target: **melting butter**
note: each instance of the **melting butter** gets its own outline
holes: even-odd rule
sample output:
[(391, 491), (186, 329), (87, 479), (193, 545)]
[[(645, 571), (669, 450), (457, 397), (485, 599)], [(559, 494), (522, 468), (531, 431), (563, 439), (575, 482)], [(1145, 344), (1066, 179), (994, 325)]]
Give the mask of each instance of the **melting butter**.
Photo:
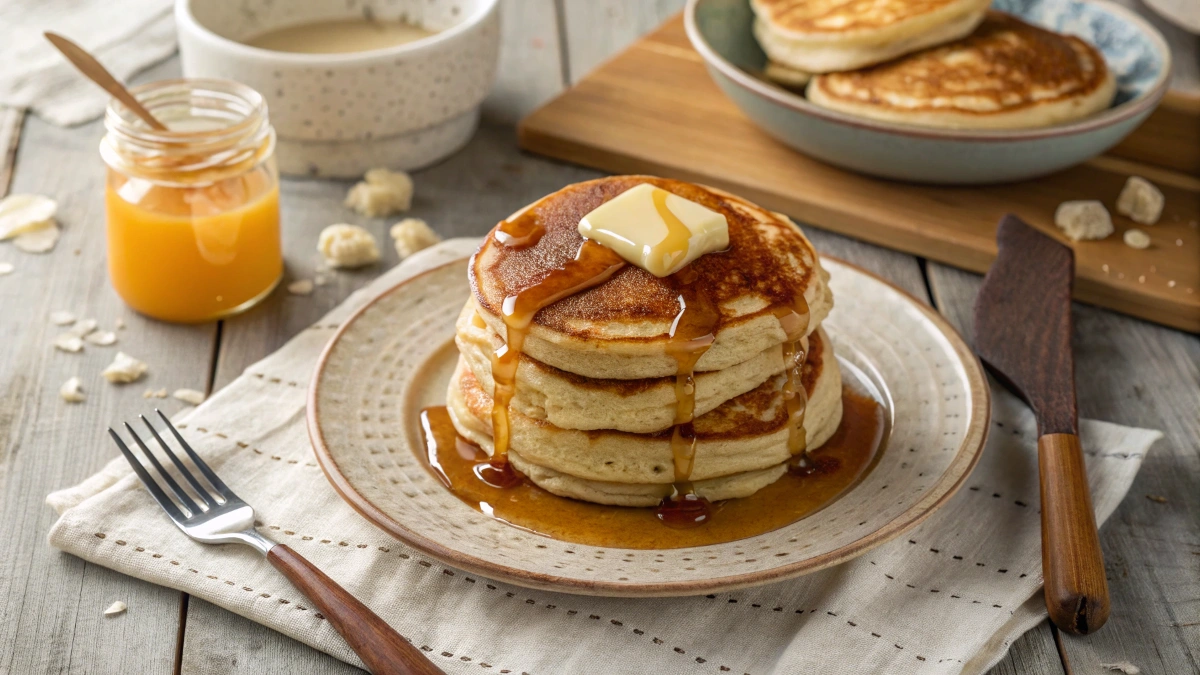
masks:
[(729, 246), (727, 219), (723, 214), (652, 185), (643, 183), (633, 187), (587, 214), (579, 223), (578, 230), (582, 236), (613, 250), (626, 261), (661, 278), (677, 272), (692, 261), (707, 253), (723, 250)]

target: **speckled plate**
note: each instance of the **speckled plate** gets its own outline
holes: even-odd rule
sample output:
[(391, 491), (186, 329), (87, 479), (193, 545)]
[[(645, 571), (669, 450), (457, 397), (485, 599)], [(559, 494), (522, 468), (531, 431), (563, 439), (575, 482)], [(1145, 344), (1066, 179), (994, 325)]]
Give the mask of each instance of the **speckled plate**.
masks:
[(667, 550), (608, 549), (559, 541), (525, 531), (483, 515), (448, 492), (423, 466), (419, 411), (425, 406), (444, 403), (444, 392), (457, 355), (452, 340), (455, 319), (467, 296), (466, 259), (448, 263), (403, 282), (361, 309), (331, 339), (319, 361), (309, 393), (308, 422), (316, 456), (334, 487), (349, 504), (384, 531), (446, 564), (523, 586), (581, 594), (620, 596), (665, 596), (702, 594), (751, 586), (798, 576), (844, 562), (913, 528), (949, 499), (973, 468), (983, 448), (991, 408), (986, 381), (977, 360), (956, 332), (934, 311), (879, 278), (846, 263), (824, 257), (837, 305), (825, 323), (847, 379), (856, 378), (887, 407), (891, 431), (872, 471), (819, 512), (779, 530), (726, 544)]

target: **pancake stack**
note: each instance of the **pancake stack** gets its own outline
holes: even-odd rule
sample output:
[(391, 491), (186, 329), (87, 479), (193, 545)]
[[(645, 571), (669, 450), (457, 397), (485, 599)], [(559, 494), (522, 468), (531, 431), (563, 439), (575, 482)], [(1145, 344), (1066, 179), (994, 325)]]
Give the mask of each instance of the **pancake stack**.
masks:
[[(832, 306), (832, 297), (815, 251), (794, 222), (727, 193), (683, 182), (643, 176), (617, 176), (569, 186), (518, 212), (489, 235), (469, 265), (472, 293), (457, 322), (455, 339), (461, 356), (448, 390), (448, 410), (459, 434), (495, 454), (493, 395), (497, 389), (497, 355), (520, 343), (507, 411), (508, 437), (505, 455), (509, 464), (544, 489), (561, 496), (620, 506), (655, 506), (685, 486), (696, 495), (712, 501), (747, 496), (777, 480), (797, 458), (795, 449), (816, 449), (832, 435), (841, 420), (841, 379), (831, 344), (820, 325)], [(729, 249), (701, 256), (678, 273), (661, 278), (628, 264), (588, 289), (566, 295), (537, 312), (519, 341), (504, 319), (515, 298), (572, 263), (586, 244), (577, 229), (580, 220), (595, 208), (640, 183), (648, 183), (725, 215), (728, 225)], [(712, 307), (711, 342), (686, 373), (679, 337), (672, 332), (699, 306)], [(515, 220), (536, 225), (537, 236), (516, 243), (498, 233)], [(695, 435), (694, 460), (679, 464), (679, 436), (683, 427)], [(680, 401), (694, 402), (693, 420), (680, 424)]]
[(981, 129), (1012, 129), (1042, 127), (1082, 118), (1109, 107), (1117, 87), (1100, 51), (1080, 39), (1033, 26), (1005, 13), (988, 10), (988, 0), (753, 0), (756, 38), (770, 59), (764, 75), (785, 87), (804, 90), (807, 97), (815, 105), (866, 118), (936, 128)]

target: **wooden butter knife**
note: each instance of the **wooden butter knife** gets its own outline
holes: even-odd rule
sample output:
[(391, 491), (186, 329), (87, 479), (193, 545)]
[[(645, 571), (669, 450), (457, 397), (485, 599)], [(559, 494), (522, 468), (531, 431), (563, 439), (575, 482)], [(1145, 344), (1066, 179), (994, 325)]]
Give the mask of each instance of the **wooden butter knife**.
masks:
[(1072, 346), (1071, 294), (1074, 275), (1073, 250), (1011, 215), (1004, 216), (997, 231), (999, 253), (984, 280), (975, 305), (975, 349), (992, 373), (1030, 405), (1038, 421), (1038, 451), (1041, 499), (1042, 555), (1045, 599), (1051, 620), (1062, 630), (1085, 635), (1100, 628), (1108, 618), (1110, 608), (1107, 583), (1079, 437)]

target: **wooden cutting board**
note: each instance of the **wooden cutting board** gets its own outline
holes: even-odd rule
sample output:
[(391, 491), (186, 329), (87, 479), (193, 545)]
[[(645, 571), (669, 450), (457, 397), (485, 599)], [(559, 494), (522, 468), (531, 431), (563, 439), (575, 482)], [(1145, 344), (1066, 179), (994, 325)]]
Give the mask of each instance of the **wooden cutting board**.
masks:
[[(981, 273), (996, 256), (995, 228), (1002, 215), (1010, 212), (1062, 239), (1052, 220), (1056, 206), (1065, 200), (1100, 199), (1112, 211), (1117, 233), (1103, 241), (1074, 243), (1077, 269), (1076, 298), (1180, 329), (1200, 333), (1200, 179), (1193, 163), (1200, 167), (1200, 101), (1174, 95), (1122, 148), (1123, 158), (1111, 154), (1049, 177), (1021, 183), (982, 187), (943, 187), (916, 185), (868, 177), (825, 165), (783, 145), (755, 126), (711, 81), (700, 56), (689, 46), (680, 17), (676, 17), (525, 118), (519, 126), (520, 145), (533, 152), (616, 173), (647, 173), (700, 182), (726, 189), (808, 224)], [(1154, 181), (1167, 196), (1163, 219), (1155, 226), (1139, 226), (1115, 212), (1115, 201), (1127, 177), (1133, 173)], [(1148, 250), (1135, 250), (1122, 243), (1122, 232), (1135, 226), (1147, 231), (1154, 242)]]

